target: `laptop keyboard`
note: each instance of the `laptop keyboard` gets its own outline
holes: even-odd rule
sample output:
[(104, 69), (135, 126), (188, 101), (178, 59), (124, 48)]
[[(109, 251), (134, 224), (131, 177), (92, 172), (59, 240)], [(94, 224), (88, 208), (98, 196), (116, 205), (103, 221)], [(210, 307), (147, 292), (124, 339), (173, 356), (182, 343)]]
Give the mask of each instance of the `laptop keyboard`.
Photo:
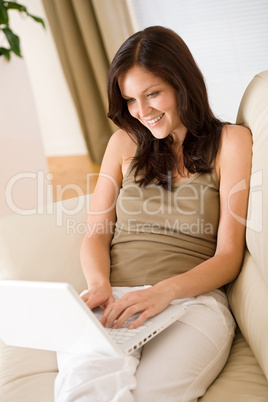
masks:
[(147, 320), (141, 325), (138, 328), (134, 329), (130, 329), (127, 327), (131, 324), (130, 323), (134, 321), (136, 317), (132, 316), (119, 328), (118, 329), (110, 328), (106, 328), (106, 330), (115, 342), (119, 344), (123, 344), (129, 340), (138, 333), (139, 333), (146, 328), (152, 324), (152, 321), (148, 320)]

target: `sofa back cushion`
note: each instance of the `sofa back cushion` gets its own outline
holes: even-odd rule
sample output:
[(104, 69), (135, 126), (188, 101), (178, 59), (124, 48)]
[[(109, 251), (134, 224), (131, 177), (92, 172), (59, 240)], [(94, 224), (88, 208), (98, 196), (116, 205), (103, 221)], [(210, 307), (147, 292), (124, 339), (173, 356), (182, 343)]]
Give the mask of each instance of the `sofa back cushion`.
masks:
[(232, 310), (242, 332), (268, 380), (268, 319), (268, 249), (267, 245), (268, 231), (268, 149), (268, 70), (255, 76), (247, 88), (242, 99), (238, 113), (237, 122), (245, 125), (250, 128), (253, 138), (253, 153), (251, 183), (246, 234), (246, 242), (247, 248), (241, 273), (236, 280), (229, 288), (228, 296)]
[(268, 203), (268, 70), (255, 76), (248, 86), (245, 92), (241, 102), (237, 118), (237, 123), (242, 123), (249, 127), (252, 132), (253, 138), (253, 148), (252, 171), (251, 181), (250, 200), (247, 229), (246, 235), (247, 239), (247, 247), (261, 272), (264, 279), (268, 285), (268, 249), (267, 245), (268, 233), (268, 211), (267, 207)]

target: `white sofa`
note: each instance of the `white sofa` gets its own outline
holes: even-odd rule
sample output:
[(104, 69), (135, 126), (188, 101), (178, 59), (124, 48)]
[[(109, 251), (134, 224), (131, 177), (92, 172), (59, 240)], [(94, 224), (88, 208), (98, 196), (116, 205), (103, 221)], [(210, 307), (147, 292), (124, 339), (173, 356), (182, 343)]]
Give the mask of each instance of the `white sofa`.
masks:
[[(237, 280), (228, 287), (228, 296), (233, 313), (239, 326), (228, 361), (222, 372), (200, 400), (204, 402), (268, 402), (268, 248), (265, 242), (268, 236), (268, 190), (268, 70), (255, 76), (245, 92), (238, 114), (238, 122), (247, 125), (253, 133), (253, 158), (252, 179), (247, 234), (247, 249), (242, 270)], [(51, 205), (47, 210), (29, 216), (13, 215), (4, 216), (0, 220), (0, 279), (55, 281), (70, 282), (79, 293), (87, 286), (80, 268), (79, 251), (85, 228), (86, 216), (90, 195)], [(52, 352), (6, 346), (0, 339), (0, 402), (53, 402), (53, 384), (57, 371), (56, 354)]]

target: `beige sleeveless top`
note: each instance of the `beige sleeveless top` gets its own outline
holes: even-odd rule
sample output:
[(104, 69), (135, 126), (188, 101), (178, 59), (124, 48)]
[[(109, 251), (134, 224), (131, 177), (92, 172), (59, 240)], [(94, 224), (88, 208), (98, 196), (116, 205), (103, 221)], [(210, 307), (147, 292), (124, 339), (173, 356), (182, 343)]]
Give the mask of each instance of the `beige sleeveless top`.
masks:
[(208, 174), (197, 173), (190, 177), (174, 185), (174, 191), (164, 190), (161, 186), (154, 184), (140, 187), (135, 181), (131, 163), (123, 180), (116, 206), (116, 212), (117, 218), (114, 235), (111, 246), (111, 286), (126, 286), (153, 285), (160, 281), (187, 271), (213, 256), (215, 252), (217, 232), (219, 217), (219, 184), (215, 170)]

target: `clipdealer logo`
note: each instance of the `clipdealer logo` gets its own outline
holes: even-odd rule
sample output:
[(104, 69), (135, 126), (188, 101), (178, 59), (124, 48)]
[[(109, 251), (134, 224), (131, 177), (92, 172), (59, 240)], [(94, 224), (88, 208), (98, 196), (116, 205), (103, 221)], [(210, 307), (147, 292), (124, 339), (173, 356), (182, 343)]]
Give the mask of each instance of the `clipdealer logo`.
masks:
[[(42, 171), (35, 172), (23, 172), (13, 175), (6, 184), (5, 193), (5, 202), (11, 212), (18, 215), (28, 216), (35, 215), (55, 215), (56, 226), (64, 226), (64, 217), (68, 216), (73, 217), (84, 210), (86, 204), (86, 210), (90, 211), (90, 195), (92, 192), (92, 183), (91, 178), (95, 179), (101, 175), (97, 173), (91, 173), (86, 175), (86, 189), (84, 189), (77, 184), (57, 185), (55, 187), (56, 198), (62, 200), (65, 192), (71, 190), (75, 193), (74, 201), (69, 204), (69, 200), (53, 202), (53, 185), (51, 182), (53, 179), (53, 174)], [(16, 195), (17, 186), (21, 186), (22, 189), (25, 184), (27, 185), (29, 180), (32, 186), (36, 199), (36, 207), (32, 208), (26, 208), (19, 205), (19, 199)], [(118, 186), (114, 178), (108, 174), (102, 173), (102, 179), (107, 180), (113, 186), (115, 195), (119, 191)], [(114, 207), (116, 200), (116, 196), (114, 199), (104, 212), (104, 210), (102, 210), (90, 213), (93, 215), (100, 215), (110, 210)]]
[[(84, 196), (91, 193), (90, 179), (98, 173), (87, 174), (87, 185), (86, 194), (82, 188), (75, 184), (70, 184), (57, 187), (57, 195), (62, 199), (64, 192), (70, 189), (76, 192), (76, 205), (72, 204), (72, 208), (68, 209), (62, 202), (53, 203), (52, 196), (52, 185), (50, 181), (54, 178), (50, 173), (46, 174), (42, 171), (36, 172), (25, 172), (17, 174), (11, 177), (6, 186), (5, 197), (6, 202), (11, 212), (19, 215), (50, 214), (56, 214), (56, 226), (63, 226), (64, 216), (69, 216), (70, 223), (69, 228), (69, 232), (76, 231), (80, 233), (87, 231), (87, 224), (81, 224), (78, 228), (75, 220), (74, 215), (82, 211), (87, 203), (87, 211), (89, 211), (90, 197), (85, 201)], [(258, 233), (262, 232), (263, 228), (263, 171), (260, 170), (251, 174), (250, 189), (247, 220), (243, 218), (233, 211), (231, 205), (231, 198), (238, 192), (246, 189), (246, 181), (243, 180), (234, 185), (228, 196), (228, 207), (231, 214), (234, 218), (249, 229)], [(14, 190), (17, 184), (23, 182), (23, 180), (34, 180), (36, 187), (36, 191), (37, 207), (28, 209), (18, 206), (14, 199)], [(118, 186), (113, 177), (107, 174), (102, 174), (103, 178), (111, 182), (114, 187), (114, 193), (118, 194), (119, 190)], [(199, 195), (201, 200), (200, 208), (203, 212), (206, 188), (205, 187)], [(145, 207), (149, 210), (145, 212), (155, 215), (162, 210), (150, 210), (150, 205), (148, 199)], [(108, 230), (112, 232), (111, 224), (106, 223), (104, 228), (97, 226), (98, 231)], [(104, 213), (105, 211), (100, 210), (90, 213), (96, 216)], [(116, 200), (116, 196), (113, 202), (106, 212), (115, 206)], [(192, 197), (195, 198), (199, 196), (193, 192)], [(186, 211), (180, 210), (178, 212), (186, 214)], [(161, 193), (157, 197), (161, 202)], [(138, 211), (134, 211), (131, 215), (136, 215)]]

